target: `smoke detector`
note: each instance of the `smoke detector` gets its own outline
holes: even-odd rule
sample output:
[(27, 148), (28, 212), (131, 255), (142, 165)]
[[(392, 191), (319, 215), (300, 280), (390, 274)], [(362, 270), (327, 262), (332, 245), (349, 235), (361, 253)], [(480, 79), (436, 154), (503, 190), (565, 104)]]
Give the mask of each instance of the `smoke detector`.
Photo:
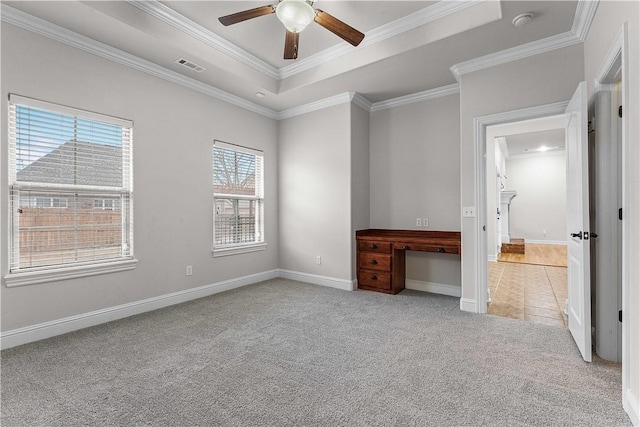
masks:
[(527, 24), (532, 21), (533, 17), (533, 13), (529, 12), (525, 13), (523, 13), (515, 17), (512, 22), (515, 27), (521, 27)]

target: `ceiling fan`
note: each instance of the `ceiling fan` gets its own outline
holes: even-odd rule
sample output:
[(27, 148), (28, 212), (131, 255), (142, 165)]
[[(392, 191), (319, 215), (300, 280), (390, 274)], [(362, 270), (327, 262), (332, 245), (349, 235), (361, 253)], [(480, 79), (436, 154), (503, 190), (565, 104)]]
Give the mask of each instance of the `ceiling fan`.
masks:
[(364, 38), (364, 34), (322, 10), (312, 8), (314, 0), (280, 0), (277, 5), (268, 5), (220, 17), (219, 21), (225, 26), (227, 26), (258, 17), (274, 13), (286, 28), (284, 59), (296, 59), (298, 55), (299, 39), (299, 34), (312, 20), (354, 46), (358, 46)]

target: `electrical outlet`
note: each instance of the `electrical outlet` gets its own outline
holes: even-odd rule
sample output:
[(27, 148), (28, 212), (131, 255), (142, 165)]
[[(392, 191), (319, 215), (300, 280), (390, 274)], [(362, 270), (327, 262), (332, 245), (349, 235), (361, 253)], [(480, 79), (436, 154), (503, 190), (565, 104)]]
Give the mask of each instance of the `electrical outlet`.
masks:
[(471, 206), (473, 207), (463, 207), (462, 212), (462, 216), (465, 217), (475, 217), (475, 207)]
[(428, 218), (424, 218), (423, 217), (422, 222), (423, 227), (429, 227), (429, 220)]
[(422, 225), (422, 219), (420, 218), (416, 218), (416, 227), (421, 227)]
[(190, 265), (186, 266), (186, 274), (187, 276), (191, 276), (192, 274), (192, 267), (193, 266)]
[(317, 256), (316, 259), (316, 264), (321, 265), (321, 256)]

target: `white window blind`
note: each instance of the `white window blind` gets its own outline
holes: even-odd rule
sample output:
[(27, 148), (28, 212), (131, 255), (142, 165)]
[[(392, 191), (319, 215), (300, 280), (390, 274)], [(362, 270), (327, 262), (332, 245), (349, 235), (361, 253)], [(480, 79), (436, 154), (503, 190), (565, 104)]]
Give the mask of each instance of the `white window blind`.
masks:
[(251, 245), (264, 242), (264, 218), (263, 157), (263, 152), (226, 143), (215, 141), (213, 148), (214, 239), (214, 249), (227, 248), (237, 246)]
[(133, 258), (132, 190), (132, 122), (10, 94), (9, 107), (9, 174), (11, 214), (10, 273), (56, 268), (64, 266), (87, 265)]

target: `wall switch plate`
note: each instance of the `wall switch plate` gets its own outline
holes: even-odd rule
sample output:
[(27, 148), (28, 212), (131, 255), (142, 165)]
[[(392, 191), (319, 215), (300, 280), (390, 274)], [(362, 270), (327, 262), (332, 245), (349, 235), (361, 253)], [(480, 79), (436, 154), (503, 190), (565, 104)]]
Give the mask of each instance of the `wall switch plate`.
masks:
[(422, 219), (420, 218), (416, 218), (416, 227), (421, 227), (422, 225)]
[(190, 265), (186, 266), (186, 274), (187, 276), (191, 276), (192, 274), (192, 267), (193, 266)]
[(316, 264), (321, 265), (321, 256), (317, 256), (316, 259)]
[(475, 207), (471, 206), (473, 207), (463, 207), (462, 217), (475, 217)]
[(424, 218), (423, 217), (422, 222), (423, 227), (429, 227), (429, 220), (428, 218)]

